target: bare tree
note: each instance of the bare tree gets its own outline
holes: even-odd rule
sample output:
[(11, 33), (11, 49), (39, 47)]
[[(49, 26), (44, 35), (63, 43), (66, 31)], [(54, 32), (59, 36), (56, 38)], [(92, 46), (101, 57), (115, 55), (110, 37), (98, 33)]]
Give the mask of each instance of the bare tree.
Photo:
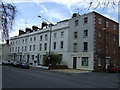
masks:
[(9, 31), (13, 29), (12, 28), (15, 18), (16, 12), (16, 8), (14, 4), (6, 3), (2, 3), (4, 2), (0, 1), (0, 22), (1, 22), (0, 26), (0, 30), (2, 30), (2, 40), (7, 40), (9, 37)]
[(118, 4), (119, 1), (120, 3), (120, 0), (84, 0), (84, 2), (78, 2), (81, 3), (88, 3), (88, 6), (85, 8), (79, 8), (75, 9), (78, 11), (79, 14), (79, 11), (84, 12), (86, 10), (91, 10), (89, 9), (95, 10), (99, 8), (102, 8), (104, 11), (105, 7), (106, 9), (109, 8), (110, 5), (113, 9), (114, 10)]
[(108, 7), (109, 5), (113, 7), (113, 10), (115, 6), (116, 7), (118, 3), (119, 1), (120, 3), (120, 0), (91, 0), (89, 3), (89, 5), (87, 9), (88, 9), (88, 10), (94, 6), (92, 5), (96, 3), (96, 5), (94, 9), (96, 9), (100, 7), (103, 7), (103, 9)]

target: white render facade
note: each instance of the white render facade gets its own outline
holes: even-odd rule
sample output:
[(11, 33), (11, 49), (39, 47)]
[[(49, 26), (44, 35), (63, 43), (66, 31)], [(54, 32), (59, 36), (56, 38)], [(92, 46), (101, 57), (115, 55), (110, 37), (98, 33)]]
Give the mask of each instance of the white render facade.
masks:
[(2, 44), (0, 44), (0, 62), (2, 59)]
[[(61, 64), (66, 65), (68, 65), (69, 68), (79, 69), (88, 70), (94, 70), (94, 29), (94, 13), (89, 13), (79, 16), (81, 15), (76, 14), (76, 16), (71, 18), (72, 19), (65, 20), (57, 23), (56, 25), (52, 26), (51, 41), (51, 51), (60, 55), (62, 60)], [(24, 34), (10, 38), (10, 60), (24, 61), (35, 64), (34, 63), (35, 59), (37, 61), (37, 65), (41, 65), (42, 63), (43, 55), (47, 53), (45, 52), (49, 52), (49, 47), (50, 31), (49, 33), (50, 27), (46, 27), (48, 28), (43, 28), (43, 29), (31, 32), (32, 33), (27, 32)]]

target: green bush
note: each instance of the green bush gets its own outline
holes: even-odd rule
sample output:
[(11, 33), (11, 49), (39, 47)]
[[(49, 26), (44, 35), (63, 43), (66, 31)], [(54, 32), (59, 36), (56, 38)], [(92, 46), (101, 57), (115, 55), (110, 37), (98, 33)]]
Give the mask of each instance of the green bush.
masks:
[[(60, 64), (60, 59), (58, 54), (52, 53), (49, 55), (48, 53), (44, 55), (43, 58), (43, 65), (47, 66), (51, 64), (52, 65)], [(50, 60), (49, 58), (50, 55)]]

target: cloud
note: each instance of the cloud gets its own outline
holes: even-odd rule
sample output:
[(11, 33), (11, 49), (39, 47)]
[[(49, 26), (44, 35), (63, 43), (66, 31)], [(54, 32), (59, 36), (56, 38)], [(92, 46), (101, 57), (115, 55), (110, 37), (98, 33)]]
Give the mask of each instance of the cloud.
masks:
[[(3, 0), (3, 2), (12, 3), (10, 2), (17, 3), (21, 3), (30, 2), (34, 2), (38, 4), (41, 3), (51, 2), (59, 4), (64, 5), (69, 8), (74, 5), (83, 5), (81, 6), (87, 7), (88, 4), (89, 6), (90, 2), (94, 2), (92, 3), (92, 7), (96, 7), (98, 5), (99, 1), (102, 6), (104, 4), (105, 0), (7, 0)], [(116, 1), (115, 5), (119, 0), (106, 0), (107, 2), (106, 3), (109, 1), (109, 5), (114, 1)]]
[[(45, 7), (45, 6), (41, 4), (40, 7), (43, 9), (39, 12), (41, 13), (45, 15), (49, 18), (50, 21), (55, 21), (52, 19), (56, 19), (59, 20), (59, 21), (67, 18), (62, 10), (61, 9), (63, 8), (57, 8), (57, 7), (53, 9), (49, 9)], [(59, 11), (59, 12), (58, 13), (58, 11)], [(46, 14), (44, 14), (44, 13), (45, 13)]]
[(5, 3), (26, 3), (29, 2), (27, 3), (34, 2), (33, 0), (1, 0)]
[(25, 30), (26, 27), (31, 28), (33, 25), (33, 23), (27, 23), (23, 22), (27, 20), (24, 19), (21, 19), (20, 22), (16, 22), (13, 27), (13, 30), (9, 32), (9, 36), (11, 37), (15, 36), (19, 34), (19, 30)]
[[(70, 14), (74, 14), (73, 13), (78, 7), (79, 9), (80, 14), (82, 13), (86, 13), (87, 10), (87, 12), (95, 10), (93, 9), (96, 8), (99, 3), (99, 1), (101, 5), (97, 8), (100, 9), (98, 8), (102, 8), (104, 7), (104, 3), (103, 3), (105, 0), (3, 0), (3, 2), (11, 3), (11, 1), (14, 3), (35, 3), (41, 8), (39, 12), (41, 13), (39, 14), (44, 14), (44, 17), (48, 20), (54, 22), (53, 18), (54, 19), (56, 19), (61, 21), (62, 20), (66, 18), (67, 18), (66, 13), (65, 15), (66, 12), (62, 10), (64, 8), (61, 8), (61, 10), (57, 7), (53, 9), (54, 8), (49, 8), (43, 5), (46, 3), (55, 3), (60, 5), (64, 7), (66, 8), (64, 9), (67, 9)], [(111, 18), (115, 20), (116, 17), (111, 16), (113, 13), (113, 11), (116, 16), (118, 12), (118, 8), (116, 6), (115, 9), (114, 8), (113, 10), (111, 5), (107, 5), (109, 6), (105, 8), (106, 11), (104, 12), (108, 12), (104, 14), (106, 17)], [(19, 28), (16, 27), (20, 27), (22, 28), (27, 27), (31, 27), (33, 25), (32, 22), (26, 21), (28, 20), (20, 19), (20, 22), (16, 24), (16, 25), (15, 29), (17, 29), (17, 31), (15, 30), (15, 32), (18, 32)], [(88, 9), (89, 5), (90, 7), (90, 2), (93, 1), (92, 6), (90, 9), (89, 11)], [(111, 4), (113, 0), (106, 0), (108, 1), (109, 1)], [(118, 2), (118, 0), (114, 0), (117, 2)], [(16, 33), (13, 33), (13, 34), (14, 35)]]

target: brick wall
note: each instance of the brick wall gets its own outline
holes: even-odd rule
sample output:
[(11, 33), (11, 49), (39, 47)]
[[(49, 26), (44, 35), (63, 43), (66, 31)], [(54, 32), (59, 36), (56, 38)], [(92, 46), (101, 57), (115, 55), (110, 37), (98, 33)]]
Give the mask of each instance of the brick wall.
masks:
[[(106, 57), (111, 57), (109, 58), (110, 62), (110, 65), (117, 64), (118, 64), (118, 55), (119, 39), (119, 31), (118, 27), (119, 29), (118, 23), (115, 22), (99, 14), (95, 13), (95, 53), (97, 56), (97, 58), (95, 58), (95, 70), (97, 71), (101, 71), (105, 70), (106, 66)], [(101, 67), (99, 64), (98, 66), (98, 58), (100, 58), (101, 63)], [(101, 18), (102, 23), (100, 24), (98, 23), (98, 19)], [(117, 30), (113, 30), (113, 25), (115, 24), (117, 28), (115, 29)], [(108, 27), (105, 27), (106, 23), (107, 20), (108, 24), (109, 22)], [(115, 36), (115, 42), (113, 39)], [(100, 32), (100, 36), (99, 38), (99, 34)]]

